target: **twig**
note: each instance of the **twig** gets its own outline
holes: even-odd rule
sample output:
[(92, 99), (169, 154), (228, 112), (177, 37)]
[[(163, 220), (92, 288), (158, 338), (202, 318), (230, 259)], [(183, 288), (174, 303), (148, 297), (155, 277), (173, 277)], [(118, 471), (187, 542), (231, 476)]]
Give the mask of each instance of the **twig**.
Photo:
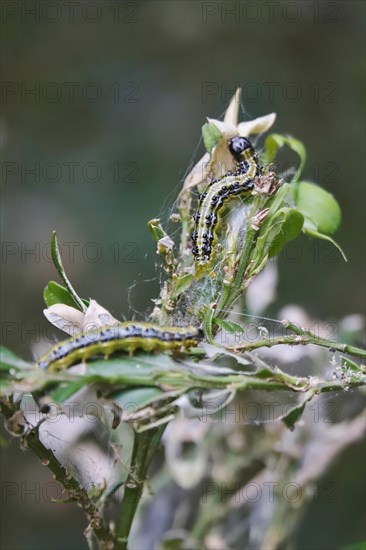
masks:
[[(92, 533), (97, 540), (100, 550), (110, 550), (114, 548), (114, 536), (109, 526), (102, 517), (100, 509), (94, 504), (86, 492), (75, 478), (70, 475), (58, 461), (50, 449), (47, 449), (41, 442), (39, 438), (39, 431), (40, 424), (33, 427), (21, 437), (26, 447), (30, 449), (41, 459), (42, 463), (47, 466), (52, 473), (55, 479), (60, 482), (69, 493), (70, 497), (68, 500), (75, 501), (84, 511), (88, 519), (89, 524), (85, 532), (86, 539), (89, 539)], [(1, 411), (8, 421), (19, 411), (18, 405), (10, 402), (1, 401), (0, 404)]]
[(132, 525), (142, 494), (147, 473), (149, 467), (153, 456), (160, 442), (161, 437), (165, 429), (165, 425), (161, 427), (139, 433), (135, 431), (135, 437), (131, 460), (130, 471), (124, 485), (124, 492), (119, 514), (120, 518), (116, 528), (116, 540), (114, 550), (127, 550), (129, 536)]
[(230, 349), (235, 352), (248, 352), (262, 347), (266, 347), (270, 348), (279, 345), (287, 344), (288, 345), (307, 345), (311, 344), (327, 348), (332, 351), (337, 351), (364, 359), (366, 358), (366, 350), (348, 344), (331, 341), (317, 336), (306, 330), (286, 320), (282, 321), (283, 327), (290, 330), (296, 335), (280, 336), (269, 338), (265, 338), (252, 342), (247, 342), (231, 347)]

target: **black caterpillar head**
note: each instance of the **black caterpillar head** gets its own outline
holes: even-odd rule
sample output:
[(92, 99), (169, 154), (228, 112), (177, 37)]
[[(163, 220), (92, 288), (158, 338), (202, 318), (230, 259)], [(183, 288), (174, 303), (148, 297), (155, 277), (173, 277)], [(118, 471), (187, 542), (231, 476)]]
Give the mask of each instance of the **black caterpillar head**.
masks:
[(241, 153), (245, 150), (252, 147), (251, 143), (250, 142), (247, 138), (239, 136), (236, 136), (229, 140), (229, 149), (231, 153), (235, 158), (240, 157)]

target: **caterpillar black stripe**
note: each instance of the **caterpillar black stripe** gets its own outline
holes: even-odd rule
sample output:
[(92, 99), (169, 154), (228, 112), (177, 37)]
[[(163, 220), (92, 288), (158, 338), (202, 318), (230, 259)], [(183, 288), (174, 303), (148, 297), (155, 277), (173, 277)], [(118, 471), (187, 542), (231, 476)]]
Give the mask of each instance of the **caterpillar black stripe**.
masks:
[(100, 355), (108, 356), (116, 352), (125, 352), (132, 353), (139, 349), (147, 352), (158, 351), (177, 351), (197, 346), (203, 336), (202, 330), (192, 326), (178, 327), (170, 326), (160, 327), (151, 323), (135, 322), (123, 322), (117, 325), (101, 327), (97, 330), (88, 332), (61, 342), (54, 346), (38, 360), (38, 367), (53, 371), (61, 370), (92, 357)]
[(196, 264), (196, 274), (206, 273), (212, 269), (212, 258), (221, 223), (221, 212), (228, 202), (237, 197), (244, 197), (250, 195), (254, 186), (254, 179), (261, 174), (261, 168), (254, 149), (249, 140), (244, 137), (237, 136), (229, 140), (229, 149), (235, 160), (236, 166), (236, 171), (230, 171), (220, 178), (212, 180), (205, 191), (199, 196), (199, 206), (194, 215), (195, 228), (192, 237), (193, 246), (192, 251)]

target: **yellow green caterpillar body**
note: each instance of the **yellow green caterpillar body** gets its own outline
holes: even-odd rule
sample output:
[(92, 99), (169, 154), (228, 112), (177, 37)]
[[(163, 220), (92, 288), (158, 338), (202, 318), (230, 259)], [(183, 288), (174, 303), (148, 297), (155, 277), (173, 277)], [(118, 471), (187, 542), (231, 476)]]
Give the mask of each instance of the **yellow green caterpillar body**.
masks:
[(205, 273), (209, 273), (212, 269), (213, 251), (218, 238), (222, 221), (221, 216), (225, 206), (232, 200), (238, 197), (242, 198), (251, 194), (254, 186), (254, 179), (261, 174), (261, 168), (254, 149), (248, 139), (244, 137), (237, 136), (229, 140), (229, 149), (235, 160), (237, 168), (235, 172), (230, 171), (220, 178), (212, 180), (205, 191), (199, 196), (199, 206), (194, 216), (195, 227), (192, 236), (193, 245), (192, 250), (195, 262), (195, 271), (198, 276)]
[(38, 367), (54, 371), (61, 370), (92, 357), (103, 355), (107, 357), (116, 352), (125, 352), (132, 353), (137, 350), (142, 350), (148, 352), (156, 351), (160, 352), (181, 350), (196, 346), (203, 337), (202, 329), (191, 326), (180, 327), (170, 326), (159, 326), (149, 323), (129, 321), (115, 325), (100, 327), (96, 330), (84, 333), (59, 343), (54, 346), (37, 361)]

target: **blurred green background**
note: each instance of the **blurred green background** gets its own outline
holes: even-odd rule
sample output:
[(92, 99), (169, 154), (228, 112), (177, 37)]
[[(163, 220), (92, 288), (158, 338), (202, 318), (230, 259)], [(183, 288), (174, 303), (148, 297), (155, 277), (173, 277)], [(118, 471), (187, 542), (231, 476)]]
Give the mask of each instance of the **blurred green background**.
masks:
[[(275, 132), (292, 134), (305, 143), (309, 157), (304, 174), (334, 194), (343, 209), (343, 224), (336, 237), (348, 256), (348, 265), (329, 247), (303, 238), (298, 241), (297, 257), (280, 259), (280, 280), (275, 310), (288, 303), (298, 303), (319, 319), (338, 319), (347, 314), (364, 312), (364, 150), (364, 2), (198, 2), (185, 1), (103, 2), (75, 1), (72, 8), (63, 2), (3, 2), (2, 7), (2, 275), (2, 338), (5, 345), (30, 360), (42, 335), (52, 339), (57, 330), (48, 327), (43, 315), (42, 289), (50, 279), (58, 280), (49, 258), (48, 245), (53, 228), (57, 230), (66, 270), (79, 294), (96, 299), (116, 316), (143, 318), (159, 288), (154, 245), (145, 225), (154, 216), (169, 214), (185, 174), (204, 152), (199, 132), (206, 116), (220, 118), (237, 86), (242, 86), (242, 118), (249, 119), (276, 111)], [(73, 538), (83, 520), (76, 508), (51, 509), (47, 503), (28, 505), (7, 501), (4, 512), (28, 514), (14, 534), (13, 523), (6, 523), (4, 548), (47, 548), (48, 535), (58, 529), (60, 519), (69, 526), (58, 534), (57, 548), (75, 548), (75, 541), (85, 544), (80, 533)], [(4, 463), (4, 479), (19, 479), (18, 471), (35, 464), (28, 479), (48, 477), (34, 458), (14, 451)], [(32, 530), (33, 542), (28, 536), (36, 521), (44, 536)]]

